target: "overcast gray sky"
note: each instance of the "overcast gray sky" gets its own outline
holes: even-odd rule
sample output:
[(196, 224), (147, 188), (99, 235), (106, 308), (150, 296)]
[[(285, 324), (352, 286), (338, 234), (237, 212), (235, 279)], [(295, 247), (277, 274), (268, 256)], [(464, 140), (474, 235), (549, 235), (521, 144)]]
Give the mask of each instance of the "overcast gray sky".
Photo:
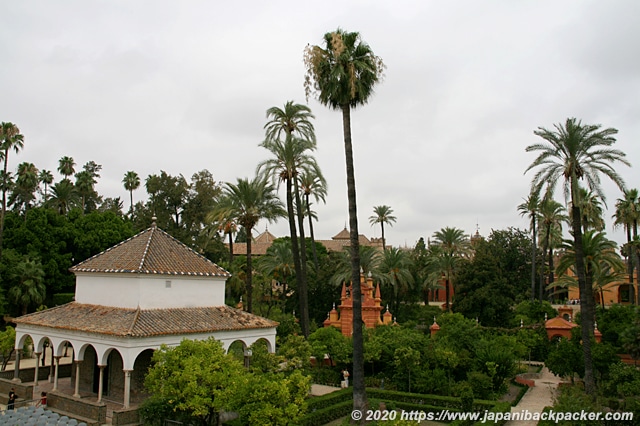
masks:
[[(10, 170), (25, 160), (57, 174), (58, 158), (72, 155), (79, 168), (90, 159), (104, 166), (97, 190), (105, 196), (120, 196), (128, 208), (128, 195), (120, 183), (127, 169), (136, 171), (142, 178), (161, 171), (187, 177), (206, 168), (220, 181), (234, 181), (239, 177), (251, 177), (267, 152), (257, 145), (262, 141), (266, 109), (292, 100), (305, 104), (303, 50), (307, 44), (321, 44), (323, 34), (339, 27), (360, 33), (387, 66), (386, 75), (369, 104), (353, 112), (352, 121), (360, 233), (380, 237), (380, 229), (368, 223), (374, 205), (391, 205), (398, 222), (385, 233), (392, 245), (411, 245), (446, 225), (474, 233), (477, 224), (482, 235), (511, 226), (526, 228), (529, 222), (517, 213), (517, 206), (527, 195), (532, 173), (522, 174), (535, 157), (524, 148), (541, 140), (532, 133), (538, 126), (549, 127), (570, 117), (619, 129), (617, 148), (623, 150), (634, 167), (618, 169), (630, 187), (639, 187), (640, 115), (640, 1), (615, 1), (399, 1), (181, 1), (3, 1), (0, 16), (0, 121), (16, 122), (26, 139), (23, 152), (10, 155)], [(346, 179), (341, 115), (310, 99), (318, 142), (317, 158), (330, 186), (326, 205), (317, 205), (316, 237), (327, 240), (347, 224)], [(608, 218), (621, 192), (607, 182)], [(287, 235), (285, 221), (268, 227), (275, 235)], [(622, 231), (613, 232), (610, 222), (606, 229), (611, 237), (622, 242)], [(146, 196), (143, 187), (134, 193), (134, 200)]]

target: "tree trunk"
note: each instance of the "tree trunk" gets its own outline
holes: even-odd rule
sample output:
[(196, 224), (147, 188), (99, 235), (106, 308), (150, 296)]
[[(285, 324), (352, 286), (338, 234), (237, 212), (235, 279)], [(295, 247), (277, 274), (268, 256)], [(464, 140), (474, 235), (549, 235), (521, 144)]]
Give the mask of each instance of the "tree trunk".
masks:
[(536, 270), (536, 249), (537, 251), (536, 242), (536, 220), (534, 215), (532, 219), (532, 256), (531, 279), (531, 301), (533, 302), (535, 299), (535, 292)]
[[(353, 406), (355, 410), (360, 410), (363, 415), (366, 409), (367, 401), (364, 380), (364, 357), (362, 315), (362, 299), (360, 281), (360, 260), (358, 232), (356, 189), (350, 121), (350, 106), (346, 104), (341, 106), (343, 118), (343, 127), (345, 150), (349, 215), (351, 255), (351, 273), (353, 309)], [(364, 416), (360, 422), (364, 424)]]
[[(298, 297), (299, 306), (298, 308), (302, 318), (304, 314), (305, 299), (303, 293), (303, 288), (304, 286), (302, 281), (303, 277), (301, 269), (300, 253), (297, 234), (293, 204), (292, 183), (292, 178), (290, 175), (286, 181), (286, 194), (287, 210), (292, 249), (292, 253), (296, 279), (296, 290)], [(304, 336), (309, 336), (305, 332), (305, 324), (301, 321), (301, 328)]]
[(2, 177), (2, 207), (0, 213), (0, 260), (2, 257), (3, 239), (4, 227), (4, 223), (6, 208), (7, 177), (8, 153), (9, 149), (7, 148), (4, 153), (4, 173)]
[(229, 236), (229, 248), (230, 252), (229, 257), (230, 267), (233, 262), (233, 240), (231, 228), (228, 234)]
[(306, 244), (304, 230), (304, 220), (303, 209), (300, 198), (300, 194), (298, 180), (294, 173), (293, 179), (295, 196), (296, 196), (296, 206), (300, 239), (300, 255), (301, 277), (301, 286), (299, 287), (300, 297), (300, 319), (301, 327), (304, 337), (307, 339), (310, 333), (309, 320), (308, 291), (307, 272), (307, 267)]
[(319, 266), (315, 241), (313, 227), (312, 223), (312, 219), (309, 200), (309, 194), (305, 194), (306, 205), (308, 218), (309, 222), (310, 232), (310, 237), (312, 246), (312, 250), (314, 259), (314, 266), (317, 273)]
[(383, 249), (383, 252), (386, 251), (386, 244), (384, 230), (384, 222), (381, 221), (381, 233)]
[(246, 246), (247, 250), (247, 262), (246, 279), (247, 305), (246, 312), (253, 313), (252, 306), (252, 260), (251, 256), (252, 244), (252, 228), (246, 228), (247, 238)]
[(576, 204), (576, 200), (574, 196), (572, 202), (573, 218), (572, 223), (574, 238), (574, 246), (576, 258), (576, 272), (580, 294), (581, 318), (581, 332), (585, 370), (584, 377), (585, 390), (588, 395), (595, 399), (596, 391), (591, 348), (591, 339), (593, 335), (594, 323), (594, 305), (593, 290), (590, 282), (587, 282), (583, 246), (580, 208)]

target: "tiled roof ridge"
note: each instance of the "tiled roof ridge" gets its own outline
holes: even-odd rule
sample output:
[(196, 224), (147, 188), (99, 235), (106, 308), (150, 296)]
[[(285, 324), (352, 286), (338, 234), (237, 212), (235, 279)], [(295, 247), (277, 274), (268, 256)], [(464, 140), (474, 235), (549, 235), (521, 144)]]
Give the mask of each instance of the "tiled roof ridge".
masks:
[(144, 251), (141, 257), (140, 263), (138, 267), (138, 271), (137, 272), (143, 271), (145, 269), (143, 267), (149, 251), (154, 232), (157, 228), (155, 223), (154, 221), (152, 225), (149, 229), (149, 236), (146, 243)]
[(143, 230), (136, 234), (124, 240), (109, 248), (98, 253), (86, 259), (71, 267), (71, 269), (78, 269), (82, 265), (96, 258), (117, 248), (142, 235), (150, 230), (150, 228), (146, 228), (148, 229)]
[(139, 305), (138, 305), (135, 316), (132, 321), (130, 326), (127, 332), (126, 333), (127, 336), (132, 336), (134, 333), (135, 326), (136, 326), (141, 314), (141, 310)]

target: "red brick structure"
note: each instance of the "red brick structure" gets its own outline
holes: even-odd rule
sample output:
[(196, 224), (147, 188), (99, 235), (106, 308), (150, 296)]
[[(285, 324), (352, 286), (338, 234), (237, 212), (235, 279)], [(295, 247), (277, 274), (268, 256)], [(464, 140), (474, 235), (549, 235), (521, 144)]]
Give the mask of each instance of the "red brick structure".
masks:
[[(382, 315), (381, 299), (379, 286), (374, 288), (372, 276), (365, 278), (361, 273), (362, 311), (362, 317), (365, 327), (372, 328), (379, 325), (392, 323), (392, 315), (387, 308), (386, 312)], [(329, 312), (328, 317), (324, 322), (325, 327), (333, 326), (339, 329), (344, 336), (350, 337), (352, 333), (353, 310), (352, 289), (351, 285), (347, 288), (343, 282), (341, 297), (341, 303), (338, 308), (339, 312), (335, 307)]]

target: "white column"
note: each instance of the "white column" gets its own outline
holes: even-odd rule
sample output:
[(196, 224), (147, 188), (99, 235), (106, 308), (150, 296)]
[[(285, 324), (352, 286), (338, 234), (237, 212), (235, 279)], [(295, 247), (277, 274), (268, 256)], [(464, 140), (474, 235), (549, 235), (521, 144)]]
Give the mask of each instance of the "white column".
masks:
[(36, 358), (35, 370), (34, 383), (34, 387), (37, 387), (38, 385), (38, 381), (39, 369), (40, 361), (42, 353), (38, 352), (35, 352)]
[(82, 362), (83, 361), (75, 360), (74, 362), (76, 367), (75, 376), (75, 391), (73, 396), (77, 398), (81, 397), (80, 396), (79, 392), (80, 376), (80, 366)]
[(16, 382), (20, 382), (19, 374), (20, 372), (20, 362), (22, 350), (18, 349), (14, 352), (16, 352), (14, 370), (14, 374), (13, 381)]
[(58, 387), (59, 366), (59, 364), (61, 356), (54, 356), (55, 364), (54, 374), (53, 391), (56, 391)]
[(99, 376), (98, 393), (97, 402), (101, 402), (103, 391), (103, 383), (104, 371), (105, 365), (98, 365), (99, 369)]
[(131, 370), (124, 370), (125, 377), (124, 386), (124, 408), (129, 408), (130, 401), (130, 397), (131, 375)]

